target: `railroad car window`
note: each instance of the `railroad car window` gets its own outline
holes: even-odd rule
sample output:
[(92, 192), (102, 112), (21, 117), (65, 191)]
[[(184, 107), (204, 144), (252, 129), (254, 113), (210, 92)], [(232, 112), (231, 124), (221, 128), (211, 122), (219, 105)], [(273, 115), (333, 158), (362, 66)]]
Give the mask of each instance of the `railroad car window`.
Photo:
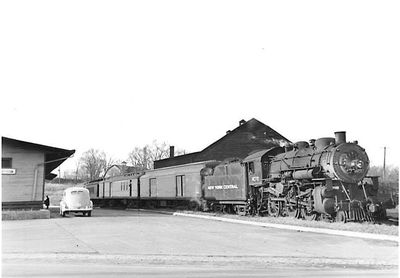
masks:
[(225, 165), (225, 175), (228, 175), (228, 167), (229, 166)]
[(184, 177), (186, 176), (182, 175), (178, 175), (180, 176), (176, 176), (176, 196), (182, 196), (180, 197), (184, 196)]
[(2, 168), (4, 169), (8, 169), (12, 168), (12, 158), (2, 158)]
[(254, 162), (249, 162), (248, 166), (249, 170), (248, 168), (249, 172), (249, 174), (254, 174), (255, 170), (254, 172)]

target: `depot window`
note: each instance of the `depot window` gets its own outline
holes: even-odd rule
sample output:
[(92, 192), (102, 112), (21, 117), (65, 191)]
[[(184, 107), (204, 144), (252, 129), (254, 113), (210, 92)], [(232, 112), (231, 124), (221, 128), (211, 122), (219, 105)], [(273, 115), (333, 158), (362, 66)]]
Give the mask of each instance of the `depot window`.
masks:
[(11, 169), (12, 167), (12, 158), (10, 157), (5, 157), (1, 159), (1, 168), (6, 169)]
[(11, 169), (12, 167), (12, 158), (2, 158), (2, 168), (5, 169)]

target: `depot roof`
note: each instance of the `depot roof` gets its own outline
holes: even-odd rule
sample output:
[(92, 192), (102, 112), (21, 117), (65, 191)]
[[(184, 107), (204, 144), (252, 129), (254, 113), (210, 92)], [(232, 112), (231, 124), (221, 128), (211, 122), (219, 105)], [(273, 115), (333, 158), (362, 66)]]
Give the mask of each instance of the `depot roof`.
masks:
[(31, 150), (36, 150), (44, 153), (45, 155), (44, 167), (45, 171), (45, 178), (50, 180), (57, 176), (51, 173), (51, 172), (64, 162), (67, 159), (75, 153), (75, 150), (70, 150), (44, 145), (15, 139), (6, 137), (2, 137), (2, 145), (6, 145), (5, 144)]

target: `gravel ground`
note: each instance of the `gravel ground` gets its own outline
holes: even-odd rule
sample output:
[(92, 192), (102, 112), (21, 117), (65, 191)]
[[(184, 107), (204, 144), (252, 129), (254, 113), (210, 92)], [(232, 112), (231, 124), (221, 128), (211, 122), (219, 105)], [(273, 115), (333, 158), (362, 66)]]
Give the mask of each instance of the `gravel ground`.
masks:
[(285, 217), (276, 217), (278, 218), (270, 217), (248, 216), (231, 215), (227, 214), (211, 213), (202, 212), (184, 211), (180, 211), (181, 213), (196, 214), (200, 214), (205, 215), (222, 217), (227, 218), (244, 220), (267, 223), (282, 224), (293, 225), (305, 227), (321, 228), (337, 230), (360, 232), (377, 234), (392, 235), (399, 235), (398, 226), (390, 222), (382, 224), (375, 224), (366, 222), (362, 223), (333, 223), (322, 221), (308, 221), (304, 220)]

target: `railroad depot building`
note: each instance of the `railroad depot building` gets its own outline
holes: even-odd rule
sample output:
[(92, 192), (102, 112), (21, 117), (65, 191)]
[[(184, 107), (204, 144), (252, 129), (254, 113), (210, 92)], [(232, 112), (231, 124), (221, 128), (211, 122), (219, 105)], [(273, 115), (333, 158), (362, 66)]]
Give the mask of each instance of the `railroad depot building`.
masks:
[(41, 209), (44, 198), (45, 180), (52, 180), (57, 175), (50, 173), (67, 159), (76, 152), (73, 150), (69, 150), (28, 142), (5, 137), (2, 137), (2, 209), (22, 209), (26, 208)]
[(251, 153), (259, 150), (268, 149), (291, 142), (286, 138), (273, 129), (254, 118), (247, 121), (243, 120), (239, 121), (239, 126), (232, 130), (228, 130), (224, 136), (201, 151), (178, 156), (174, 156), (173, 147), (169, 158), (158, 160), (154, 162), (154, 169), (155, 169), (203, 161), (212, 160), (222, 161), (228, 159), (236, 158), (243, 159)]

